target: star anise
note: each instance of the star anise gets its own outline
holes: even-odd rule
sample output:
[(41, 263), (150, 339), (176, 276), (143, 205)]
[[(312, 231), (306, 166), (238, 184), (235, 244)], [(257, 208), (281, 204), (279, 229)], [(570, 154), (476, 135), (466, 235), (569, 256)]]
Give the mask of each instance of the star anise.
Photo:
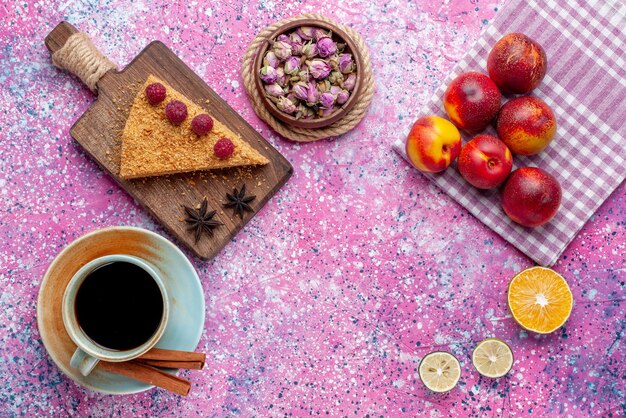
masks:
[(208, 211), (208, 202), (206, 197), (204, 197), (199, 210), (185, 206), (183, 207), (188, 216), (185, 220), (189, 225), (189, 230), (194, 230), (195, 236), (195, 243), (197, 244), (204, 230), (211, 238), (213, 235), (213, 229), (224, 224), (212, 219), (216, 213), (214, 210)]
[(233, 208), (233, 214), (239, 216), (242, 220), (243, 218), (244, 211), (254, 212), (254, 210), (248, 203), (255, 199), (257, 197), (254, 195), (250, 195), (246, 196), (246, 188), (245, 183), (239, 191), (235, 188), (233, 190), (233, 194), (228, 193), (226, 194), (228, 201), (223, 206)]

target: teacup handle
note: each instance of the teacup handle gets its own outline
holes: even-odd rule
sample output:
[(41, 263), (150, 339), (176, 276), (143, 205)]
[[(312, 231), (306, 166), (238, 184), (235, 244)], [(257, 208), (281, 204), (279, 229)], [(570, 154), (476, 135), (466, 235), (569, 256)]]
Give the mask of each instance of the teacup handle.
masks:
[(88, 354), (80, 348), (77, 348), (73, 354), (70, 361), (70, 367), (78, 369), (83, 376), (88, 376), (95, 367), (100, 360)]

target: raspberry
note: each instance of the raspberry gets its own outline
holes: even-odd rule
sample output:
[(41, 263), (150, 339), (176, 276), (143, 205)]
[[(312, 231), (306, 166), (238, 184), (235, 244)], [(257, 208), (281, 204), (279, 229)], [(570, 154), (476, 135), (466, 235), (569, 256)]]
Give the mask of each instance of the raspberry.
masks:
[(175, 125), (179, 125), (186, 119), (188, 114), (186, 105), (182, 102), (177, 100), (171, 100), (167, 105), (165, 109), (165, 113), (167, 118), (171, 123)]
[(203, 135), (211, 131), (213, 127), (213, 119), (207, 114), (201, 114), (195, 117), (194, 117), (191, 123), (191, 127), (194, 132), (198, 135)]
[(146, 87), (145, 91), (148, 102), (152, 105), (155, 105), (163, 101), (166, 97), (166, 88), (160, 83), (152, 83)]
[(234, 150), (234, 144), (230, 139), (226, 138), (220, 138), (214, 146), (214, 152), (216, 156), (220, 159), (227, 159), (233, 154)]

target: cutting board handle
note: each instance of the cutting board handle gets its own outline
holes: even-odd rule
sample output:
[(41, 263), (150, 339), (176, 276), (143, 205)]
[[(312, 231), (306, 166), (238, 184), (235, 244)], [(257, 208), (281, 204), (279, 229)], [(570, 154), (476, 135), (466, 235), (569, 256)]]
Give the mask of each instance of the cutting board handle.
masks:
[(59, 68), (64, 69), (77, 76), (94, 92), (97, 93), (97, 84), (101, 77), (110, 71), (117, 71), (117, 66), (106, 57), (95, 47), (86, 33), (77, 31), (79, 30), (68, 22), (62, 21), (45, 37), (45, 44), (52, 56), (53, 63)]

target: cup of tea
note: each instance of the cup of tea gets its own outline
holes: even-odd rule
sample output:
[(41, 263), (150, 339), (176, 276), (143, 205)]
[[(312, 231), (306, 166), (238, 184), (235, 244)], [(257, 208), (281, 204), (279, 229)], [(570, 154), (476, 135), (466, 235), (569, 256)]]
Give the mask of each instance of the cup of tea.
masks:
[(78, 369), (83, 376), (87, 376), (94, 368), (100, 360), (112, 362), (127, 361), (142, 355), (152, 348), (162, 336), (168, 319), (170, 306), (166, 289), (159, 275), (151, 265), (137, 257), (126, 255), (109, 255), (92, 260), (76, 272), (65, 289), (62, 305), (63, 323), (72, 341), (78, 346), (71, 359), (70, 366)]

